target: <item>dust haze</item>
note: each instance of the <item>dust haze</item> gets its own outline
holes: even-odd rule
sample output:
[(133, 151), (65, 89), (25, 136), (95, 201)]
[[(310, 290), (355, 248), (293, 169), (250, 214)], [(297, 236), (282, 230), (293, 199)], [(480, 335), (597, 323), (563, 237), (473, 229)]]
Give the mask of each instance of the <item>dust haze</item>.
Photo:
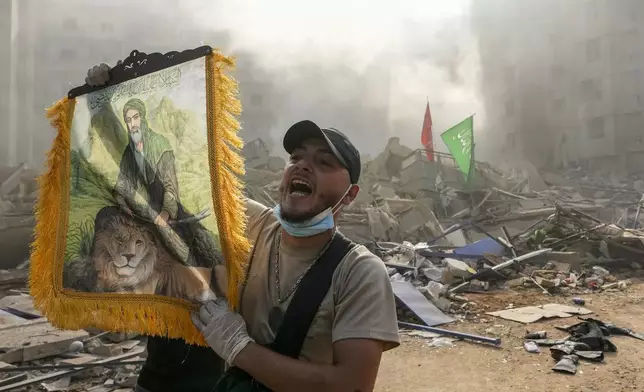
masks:
[[(247, 142), (260, 136), (279, 156), (281, 138), (288, 126), (302, 119), (312, 119), (321, 125), (337, 127), (352, 137), (363, 154), (373, 156), (382, 150), (390, 136), (399, 136), (402, 143), (414, 148), (420, 148), (420, 134), (426, 102), (430, 103), (434, 124), (434, 137), (469, 115), (475, 113), (476, 133), (484, 132), (484, 113), (477, 97), (478, 51), (470, 29), (469, 2), (410, 1), (392, 8), (389, 2), (331, 1), (313, 5), (294, 1), (261, 2), (252, 0), (237, 2), (193, 0), (180, 3), (173, 0), (150, 2), (117, 0), (107, 4), (103, 1), (26, 0), (21, 2), (9, 1), (19, 21), (11, 26), (9, 43), (13, 43), (14, 63), (0, 65), (0, 71), (13, 77), (13, 95), (33, 102), (27, 107), (14, 103), (9, 112), (19, 110), (29, 117), (35, 136), (26, 139), (19, 136), (19, 150), (5, 152), (14, 164), (27, 160), (40, 166), (54, 134), (44, 118), (44, 109), (74, 86), (82, 84), (86, 70), (93, 65), (103, 62), (113, 65), (134, 49), (144, 52), (179, 50), (206, 44), (220, 48), (237, 59), (237, 77), (243, 106), (242, 135)], [(10, 101), (12, 91), (8, 82), (0, 91), (3, 101)], [(441, 142), (436, 141), (437, 149), (445, 149)]]
[[(355, 138), (361, 150), (371, 155), (380, 151), (390, 136), (399, 136), (403, 143), (415, 148), (420, 146), (419, 140), (425, 106), (428, 98), (433, 111), (435, 131), (439, 132), (477, 110), (475, 91), (476, 52), (467, 17), (467, 3), (462, 1), (446, 6), (441, 2), (405, 2), (401, 7), (392, 7), (389, 2), (347, 1), (331, 1), (313, 5), (292, 1), (252, 2), (189, 2), (186, 11), (197, 16), (195, 21), (205, 29), (225, 28), (231, 39), (230, 46), (233, 53), (244, 53), (253, 59), (253, 72), (260, 68), (259, 75), (267, 85), (256, 87), (240, 78), (244, 110), (244, 134), (248, 137), (261, 137), (271, 144), (275, 144), (289, 125), (303, 118), (310, 118), (322, 124), (339, 128)], [(241, 58), (239, 62), (240, 72), (246, 73), (250, 64)]]

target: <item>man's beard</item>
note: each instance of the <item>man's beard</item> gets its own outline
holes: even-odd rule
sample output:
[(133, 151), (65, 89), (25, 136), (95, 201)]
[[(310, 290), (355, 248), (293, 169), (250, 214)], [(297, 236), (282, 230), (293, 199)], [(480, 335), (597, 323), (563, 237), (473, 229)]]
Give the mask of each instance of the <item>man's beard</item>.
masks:
[(325, 205), (320, 208), (316, 208), (312, 211), (304, 212), (300, 212), (302, 213), (296, 212), (292, 213), (284, 210), (283, 203), (280, 203), (280, 214), (281, 218), (288, 222), (295, 223), (301, 223), (309, 220), (313, 218), (325, 210), (332, 207), (332, 205)]
[(135, 130), (129, 132), (131, 141), (135, 144), (137, 144), (142, 141), (142, 133), (140, 128), (136, 128)]

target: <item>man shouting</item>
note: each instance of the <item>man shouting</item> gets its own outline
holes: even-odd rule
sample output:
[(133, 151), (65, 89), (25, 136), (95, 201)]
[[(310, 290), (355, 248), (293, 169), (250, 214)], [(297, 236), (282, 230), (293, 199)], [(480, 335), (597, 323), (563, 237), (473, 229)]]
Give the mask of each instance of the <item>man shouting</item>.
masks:
[[(279, 204), (270, 208), (248, 199), (246, 205), (247, 235), (253, 244), (250, 256), (246, 283), (242, 286), (239, 312), (233, 312), (223, 298), (207, 302), (192, 319), (213, 350), (209, 353), (187, 346), (182, 357), (175, 341), (152, 340), (155, 350), (150, 350), (136, 389), (141, 392), (182, 391), (212, 391), (216, 385), (210, 381), (222, 370), (213, 362), (212, 353), (226, 361), (228, 366), (242, 371), (254, 380), (253, 385), (260, 384), (275, 392), (306, 391), (368, 392), (373, 390), (383, 352), (399, 345), (395, 300), (384, 262), (361, 245), (353, 246), (339, 258), (332, 260), (325, 256), (339, 234), (336, 224), (343, 208), (351, 203), (358, 194), (361, 165), (359, 152), (344, 134), (333, 128), (323, 129), (311, 121), (301, 121), (290, 128), (284, 136), (283, 145), (290, 157), (281, 179)], [(314, 270), (318, 261), (335, 262), (329, 289), (324, 292), (321, 304), (312, 307), (315, 315), (298, 354), (293, 357), (281, 354), (269, 348), (288, 318), (291, 301), (304, 286), (300, 285), (307, 273)], [(87, 84), (100, 85), (108, 80), (107, 67), (96, 66), (88, 72)], [(166, 349), (164, 345), (177, 346), (175, 350)], [(181, 364), (170, 367), (168, 361)], [(189, 360), (193, 366), (182, 366)], [(195, 365), (208, 362), (207, 367)]]
[(242, 288), (240, 313), (232, 312), (222, 299), (206, 303), (193, 320), (215, 352), (229, 364), (241, 370), (270, 390), (279, 392), (356, 391), (366, 392), (373, 389), (383, 351), (396, 347), (399, 343), (394, 295), (385, 266), (381, 260), (361, 245), (356, 246), (340, 257), (328, 290), (309, 328), (298, 356), (290, 357), (267, 348), (280, 334), (280, 329), (294, 297), (306, 287), (300, 285), (305, 275), (320, 262), (337, 234), (336, 220), (344, 207), (350, 204), (357, 195), (361, 165), (358, 151), (344, 134), (334, 128), (322, 129), (310, 121), (301, 121), (290, 128), (284, 136), (283, 145), (290, 158), (285, 168), (280, 187), (280, 203), (270, 209), (251, 200), (247, 200), (248, 234), (254, 245), (251, 255), (247, 281)]

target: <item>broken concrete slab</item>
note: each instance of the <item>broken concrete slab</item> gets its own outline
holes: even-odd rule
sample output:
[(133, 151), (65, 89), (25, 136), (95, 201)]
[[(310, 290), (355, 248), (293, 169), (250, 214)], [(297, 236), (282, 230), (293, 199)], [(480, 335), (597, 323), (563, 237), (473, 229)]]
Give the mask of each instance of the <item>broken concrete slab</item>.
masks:
[(66, 352), (72, 342), (89, 337), (89, 333), (83, 330), (77, 331), (60, 330), (56, 328), (43, 319), (36, 319), (22, 324), (0, 327), (0, 352), (4, 352), (0, 357), (0, 361), (11, 363), (29, 361), (55, 355), (61, 354)]
[(138, 340), (129, 340), (117, 344), (124, 350), (130, 350), (137, 346), (141, 344), (142, 343)]
[(71, 383), (71, 376), (68, 375), (58, 380), (48, 383), (41, 383), (41, 386), (48, 392), (52, 392), (65, 391), (70, 387)]
[[(58, 377), (76, 374), (83, 371), (81, 369), (72, 369), (68, 370), (64, 370), (55, 372), (51, 372), (43, 375), (31, 378), (4, 386), (0, 386), (0, 392), (12, 390), (43, 381), (58, 378)], [(119, 356), (99, 360), (95, 363), (109, 363), (134, 357), (144, 352), (145, 349), (141, 347)]]
[(134, 332), (112, 332), (105, 335), (106, 339), (113, 343), (122, 343), (128, 341), (132, 341), (141, 334)]
[(459, 278), (467, 278), (471, 276), (477, 272), (463, 261), (451, 258), (444, 258), (443, 261), (447, 267), (447, 271), (454, 277)]
[(509, 320), (527, 324), (535, 322), (545, 318), (555, 318), (553, 317), (566, 318), (571, 317), (574, 315), (585, 315), (594, 313), (588, 309), (581, 307), (576, 307), (558, 304), (545, 304), (547, 305), (536, 306), (532, 306), (485, 313), (487, 314)]
[[(42, 314), (34, 307), (33, 302), (33, 298), (28, 295), (8, 295), (0, 299), (0, 308), (14, 314), (19, 313), (16, 315), (24, 314), (25, 317), (32, 319), (42, 317)], [(18, 312), (11, 312), (16, 311)]]
[[(462, 229), (460, 229), (445, 235), (445, 237), (453, 246), (458, 247), (463, 247), (469, 244), (469, 243)], [(448, 229), (444, 231), (448, 231), (451, 229)]]
[(68, 358), (61, 361), (60, 363), (66, 365), (80, 365), (96, 361), (101, 358), (93, 355), (83, 354), (79, 354), (79, 355), (72, 358)]
[(29, 270), (4, 270), (0, 269), (0, 290), (4, 290), (15, 289), (25, 287), (28, 279)]
[(89, 348), (87, 349), (93, 354), (98, 355), (104, 357), (110, 357), (117, 356), (123, 354), (123, 348), (118, 344), (99, 344), (98, 346)]
[(21, 324), (25, 323), (27, 320), (24, 319), (13, 314), (0, 309), (0, 327), (5, 326)]
[(409, 282), (401, 281), (392, 281), (391, 283), (395, 296), (428, 326), (435, 326), (452, 322), (454, 321), (454, 319), (446, 315), (438, 308), (433, 304)]

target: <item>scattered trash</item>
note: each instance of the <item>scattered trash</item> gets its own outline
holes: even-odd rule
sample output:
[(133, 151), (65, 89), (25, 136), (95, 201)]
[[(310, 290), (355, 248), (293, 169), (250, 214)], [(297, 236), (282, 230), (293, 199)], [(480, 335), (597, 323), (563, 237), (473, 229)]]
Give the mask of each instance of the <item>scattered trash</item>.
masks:
[(577, 365), (579, 361), (579, 357), (576, 355), (563, 355), (552, 369), (554, 371), (572, 374), (576, 374), (577, 370)]
[(547, 337), (547, 332), (545, 331), (539, 331), (535, 332), (531, 332), (527, 333), (524, 339), (546, 339)]
[(434, 338), (430, 344), (431, 347), (452, 347), (454, 346), (453, 341), (454, 343), (454, 339), (453, 339), (442, 337), (438, 338)]
[(527, 351), (531, 353), (539, 353), (541, 352), (538, 345), (533, 341), (525, 341), (523, 344), (523, 345), (526, 350)]
[(572, 301), (574, 304), (582, 306), (585, 305), (585, 300), (581, 298), (573, 298)]

